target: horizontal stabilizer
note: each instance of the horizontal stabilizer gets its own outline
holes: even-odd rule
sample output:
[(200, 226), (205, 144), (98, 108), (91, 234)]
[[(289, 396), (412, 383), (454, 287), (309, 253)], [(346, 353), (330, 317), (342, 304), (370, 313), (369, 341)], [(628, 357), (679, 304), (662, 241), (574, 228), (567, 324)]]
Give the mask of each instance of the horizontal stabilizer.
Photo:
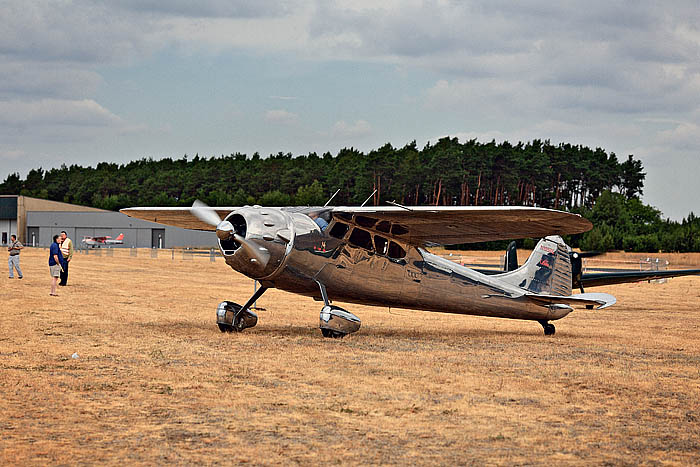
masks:
[(600, 293), (585, 293), (567, 296), (563, 296), (539, 294), (524, 294), (527, 298), (542, 305), (577, 305), (581, 306), (586, 305), (598, 305), (596, 309), (604, 309), (616, 303), (616, 298), (610, 294)]
[(648, 280), (655, 280), (667, 278), (691, 275), (700, 275), (700, 269), (689, 269), (685, 270), (672, 270), (650, 271), (622, 271), (614, 272), (592, 273), (583, 274), (580, 279), (580, 284), (575, 284), (575, 286), (591, 287), (615, 284), (638, 282)]

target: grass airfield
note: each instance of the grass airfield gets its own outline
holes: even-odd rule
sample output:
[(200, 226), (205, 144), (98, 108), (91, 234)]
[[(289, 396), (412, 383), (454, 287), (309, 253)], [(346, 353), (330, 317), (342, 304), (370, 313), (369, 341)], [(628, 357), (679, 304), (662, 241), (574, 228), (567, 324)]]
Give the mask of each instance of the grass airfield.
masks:
[[(206, 256), (187, 259), (179, 252), (162, 251), (157, 259), (142, 249), (135, 258), (126, 250), (114, 250), (114, 256), (76, 254), (70, 268), (69, 287), (59, 288), (60, 297), (49, 297), (48, 250), (26, 248), (21, 255), (24, 280), (0, 278), (0, 465), (88, 464), (239, 463), (266, 464), (615, 464), (700, 464), (700, 277), (676, 278), (664, 284), (644, 283), (590, 289), (615, 294), (619, 303), (603, 312), (580, 310), (556, 322), (557, 335), (545, 338), (538, 323), (339, 304), (363, 319), (361, 331), (342, 340), (323, 339), (318, 328), (319, 302), (270, 289), (258, 302), (259, 326), (239, 334), (220, 334), (215, 324), (215, 307), (224, 298), (242, 303), (253, 293), (253, 282)], [(700, 255), (661, 255), (671, 260), (670, 268), (700, 265)], [(497, 261), (499, 253), (468, 253), (469, 262)], [(609, 255), (599, 260), (613, 264), (644, 255)]]

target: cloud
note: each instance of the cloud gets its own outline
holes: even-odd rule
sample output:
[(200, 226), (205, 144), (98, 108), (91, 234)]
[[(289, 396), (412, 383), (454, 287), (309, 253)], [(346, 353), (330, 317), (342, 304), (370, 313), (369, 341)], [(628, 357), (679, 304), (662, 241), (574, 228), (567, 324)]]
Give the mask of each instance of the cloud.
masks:
[[(454, 85), (464, 84), (474, 86), (473, 80), (490, 79), (484, 87), (494, 96), (493, 86), (507, 87), (548, 97), (550, 104), (561, 109), (580, 108), (618, 113), (675, 112), (700, 105), (699, 33), (700, 11), (687, 1), (679, 10), (670, 11), (665, 5), (652, 2), (639, 2), (633, 6), (600, 1), (574, 11), (569, 5), (540, 1), (517, 4), (510, 2), (475, 1), (454, 3), (445, 1), (413, 1), (380, 7), (350, 7), (344, 2), (325, 2), (318, 7), (310, 23), (310, 46), (321, 55), (352, 59), (377, 60), (425, 69), (443, 75), (443, 79)], [(522, 94), (504, 91), (503, 95), (518, 97)]]
[(81, 98), (92, 95), (103, 82), (102, 76), (91, 70), (74, 66), (69, 64), (45, 63), (38, 64), (29, 62), (7, 62), (0, 66), (0, 98), (10, 99), (15, 98), (23, 99), (52, 98)]
[(269, 96), (269, 99), (279, 100), (288, 101), (297, 100), (300, 98), (293, 96), (280, 96), (272, 95), (274, 96)]
[(23, 2), (15, 0), (8, 0), (0, 11), (0, 22), (3, 26), (3, 33), (0, 37), (0, 53), (17, 61), (46, 62), (57, 61), (87, 64), (104, 63), (120, 63), (149, 54), (157, 47), (154, 43), (154, 19), (145, 15), (137, 15), (126, 12), (121, 14), (107, 4), (89, 1), (62, 2), (44, 1)]
[(121, 125), (123, 120), (93, 100), (88, 99), (77, 100), (43, 99), (35, 101), (0, 101), (0, 123), (9, 126), (46, 125), (73, 126), (106, 126)]
[(26, 158), (28, 155), (25, 150), (17, 149), (4, 149), (0, 148), (0, 160), (5, 161), (18, 161)]
[(683, 150), (690, 150), (694, 152), (696, 158), (700, 151), (700, 125), (690, 122), (683, 122), (670, 129), (659, 132), (657, 140), (660, 146), (668, 147)]
[(332, 129), (332, 136), (336, 138), (362, 138), (372, 134), (372, 126), (366, 121), (361, 119), (349, 124), (342, 120), (335, 123)]
[(250, 18), (284, 16), (295, 7), (295, 2), (289, 0), (283, 1), (238, 0), (234, 1), (226, 0), (203, 0), (196, 2), (185, 0), (170, 0), (166, 2), (158, 0), (112, 0), (113, 4), (132, 11), (197, 18), (215, 17), (219, 18), (224, 17)]
[(282, 109), (275, 109), (266, 111), (265, 116), (265, 120), (268, 122), (281, 124), (286, 125), (290, 125), (298, 122), (298, 115), (287, 111)]

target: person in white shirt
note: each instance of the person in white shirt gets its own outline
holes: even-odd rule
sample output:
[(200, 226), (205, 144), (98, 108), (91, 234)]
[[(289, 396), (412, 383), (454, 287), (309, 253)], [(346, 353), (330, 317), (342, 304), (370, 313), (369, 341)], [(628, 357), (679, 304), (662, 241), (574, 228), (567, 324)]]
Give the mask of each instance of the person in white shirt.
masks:
[(73, 255), (74, 251), (73, 244), (70, 238), (67, 237), (67, 233), (63, 230), (60, 235), (62, 240), (60, 248), (62, 255), (64, 260), (63, 269), (60, 275), (60, 281), (58, 285), (63, 286), (67, 286), (68, 271), (68, 267)]

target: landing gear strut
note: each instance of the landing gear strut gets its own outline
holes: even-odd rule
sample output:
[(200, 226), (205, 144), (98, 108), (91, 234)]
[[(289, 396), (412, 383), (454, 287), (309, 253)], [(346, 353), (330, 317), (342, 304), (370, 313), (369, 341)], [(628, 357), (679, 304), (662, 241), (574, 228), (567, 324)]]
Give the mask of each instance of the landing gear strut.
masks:
[(538, 320), (538, 322), (542, 325), (544, 330), (544, 334), (547, 336), (552, 335), (554, 335), (556, 330), (554, 325), (545, 320)]
[(254, 327), (257, 323), (257, 316), (254, 312), (250, 310), (250, 306), (269, 288), (262, 285), (247, 302), (242, 306), (230, 301), (221, 302), (217, 308), (217, 324), (221, 332), (240, 332), (247, 328)]

